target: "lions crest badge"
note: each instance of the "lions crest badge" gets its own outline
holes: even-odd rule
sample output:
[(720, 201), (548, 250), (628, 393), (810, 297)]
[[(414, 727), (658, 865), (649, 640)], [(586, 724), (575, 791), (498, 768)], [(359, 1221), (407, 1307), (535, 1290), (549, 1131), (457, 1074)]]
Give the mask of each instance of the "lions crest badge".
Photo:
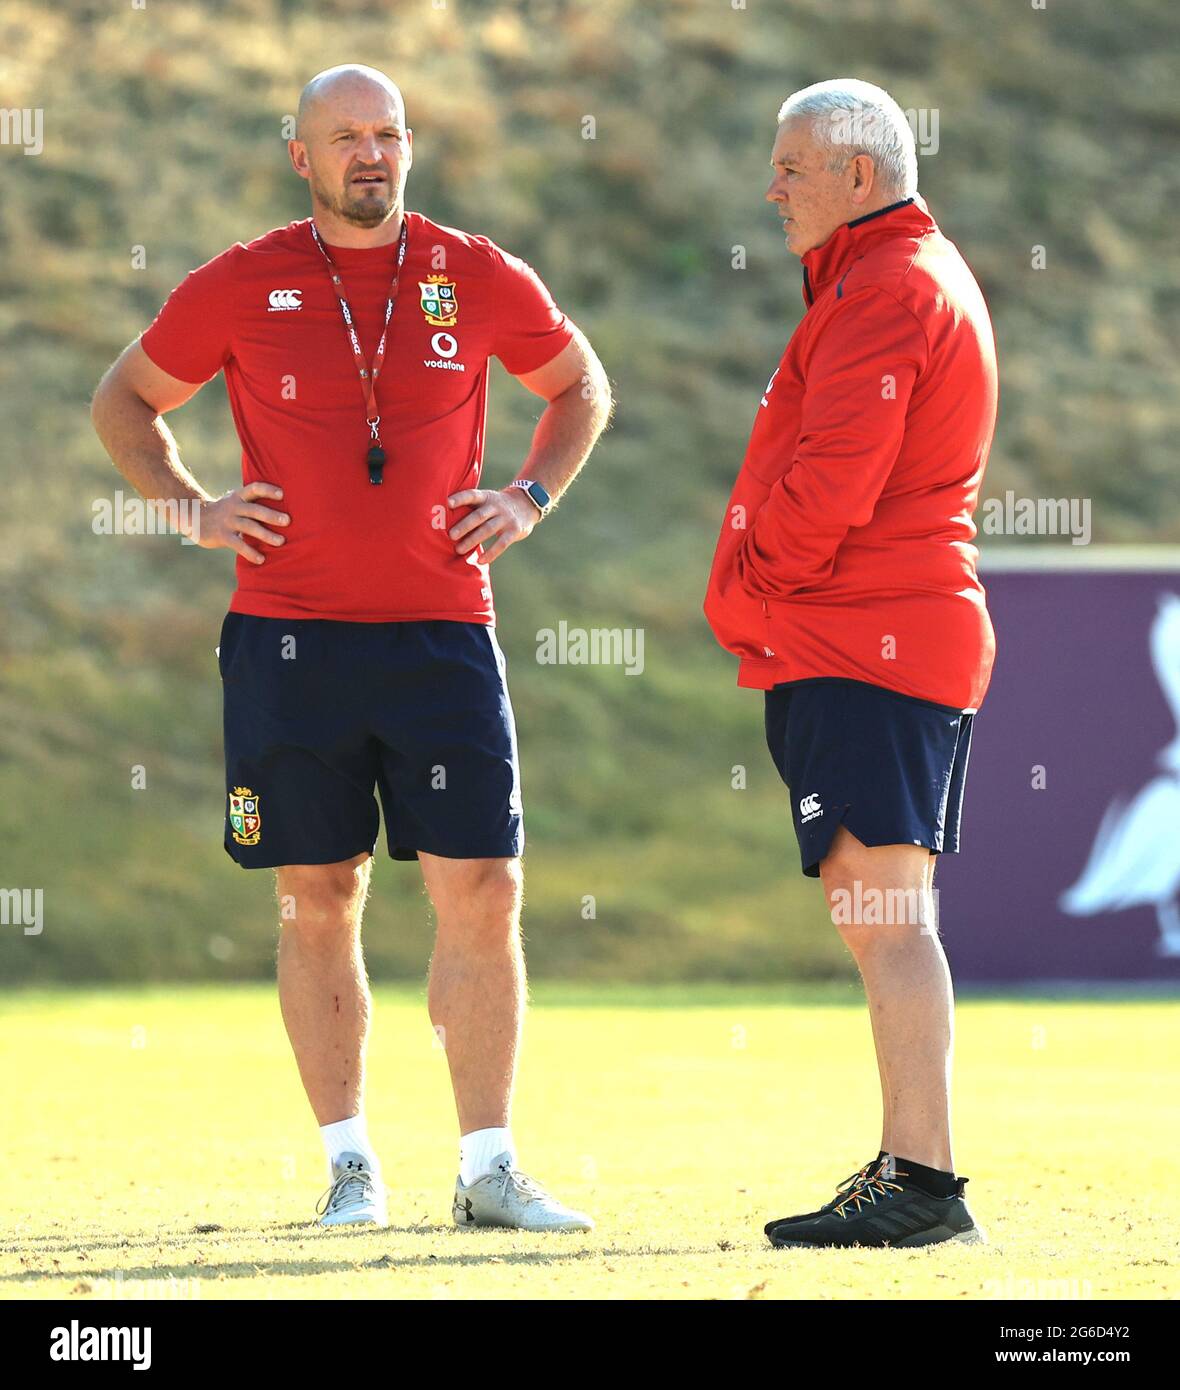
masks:
[(426, 282), (419, 282), (420, 294), (420, 304), (428, 323), (437, 327), (451, 327), (457, 323), (457, 305), (456, 285), (444, 275), (429, 275)]
[(229, 795), (229, 818), (234, 841), (241, 846), (252, 846), (259, 844), (261, 831), (260, 800), (249, 788), (237, 786)]

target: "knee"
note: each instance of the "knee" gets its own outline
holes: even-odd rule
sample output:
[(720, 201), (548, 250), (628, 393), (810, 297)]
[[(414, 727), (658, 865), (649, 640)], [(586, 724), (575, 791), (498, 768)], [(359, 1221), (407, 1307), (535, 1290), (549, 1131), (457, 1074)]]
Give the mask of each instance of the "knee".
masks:
[(855, 922), (855, 915), (848, 910), (863, 894), (863, 886), (866, 867), (863, 856), (853, 851), (848, 845), (845, 838), (838, 835), (832, 847), (820, 863), (820, 877), (833, 924), (839, 930)]
[(294, 930), (306, 941), (329, 939), (358, 929), (371, 874), (371, 858), (359, 855), (356, 859), (325, 865), (286, 866), (277, 872), (277, 887), (280, 909), (280, 921), (284, 930)]
[(516, 859), (470, 860), (435, 903), (439, 930), (460, 930), (469, 938), (474, 933), (490, 938), (501, 938), (517, 931), (523, 884), (520, 861)]
[(854, 855), (835, 853), (821, 864), (821, 876), (832, 922), (848, 949), (858, 961), (910, 948), (916, 939), (936, 931), (932, 898), (921, 878), (906, 874), (873, 872), (876, 866), (866, 865)]
[(863, 882), (844, 865), (833, 865), (829, 868), (826, 862), (821, 874), (831, 922), (854, 958), (859, 960), (876, 945), (876, 926), (861, 920), (864, 914), (857, 909), (863, 898)]
[(515, 926), (522, 896), (523, 878), (519, 859), (478, 861), (479, 866), (471, 881), (469, 890), (470, 898), (477, 908), (477, 917), (492, 923), (503, 923), (510, 928)]

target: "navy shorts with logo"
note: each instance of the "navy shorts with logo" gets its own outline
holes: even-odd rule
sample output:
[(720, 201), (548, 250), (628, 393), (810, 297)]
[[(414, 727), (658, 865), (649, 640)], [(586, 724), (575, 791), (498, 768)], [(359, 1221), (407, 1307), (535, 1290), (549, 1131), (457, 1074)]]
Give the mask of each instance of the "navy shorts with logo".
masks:
[(841, 823), (865, 845), (914, 844), (940, 854), (958, 852), (961, 812), (974, 715), (852, 679), (820, 678), (781, 684), (766, 693), (765, 718), (767, 742), (781, 777), (790, 790), (793, 817), (804, 873), (815, 878)]
[(337, 862), (374, 849), (379, 831), (378, 793), (384, 817), (388, 850), (394, 859), (414, 859), (419, 851), (450, 858), (514, 858), (524, 849), (523, 816), (514, 720), (506, 684), (504, 659), (490, 626), (449, 620), (370, 623), (261, 617), (230, 612), (223, 623), (218, 657), (223, 684), (227, 798), (225, 849), (245, 868)]

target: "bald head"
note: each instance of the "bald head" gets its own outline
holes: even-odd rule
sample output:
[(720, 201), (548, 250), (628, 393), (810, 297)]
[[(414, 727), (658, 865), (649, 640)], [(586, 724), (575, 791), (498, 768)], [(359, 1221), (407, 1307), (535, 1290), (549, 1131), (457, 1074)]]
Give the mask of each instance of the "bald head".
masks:
[(341, 111), (364, 106), (383, 105), (395, 112), (404, 127), (405, 109), (401, 91), (388, 76), (376, 69), (360, 64), (345, 64), (326, 69), (312, 78), (301, 92), (297, 114), (297, 138), (303, 141), (310, 126)]
[(400, 223), (405, 183), (412, 161), (412, 134), (406, 127), (404, 103), (400, 90), (384, 73), (363, 65), (348, 64), (330, 68), (314, 76), (300, 94), (295, 138), (288, 145), (294, 170), (309, 182), (316, 222), (337, 237), (337, 244), (353, 244), (354, 234), (362, 236), (359, 244), (380, 244), (382, 229), (395, 231)]

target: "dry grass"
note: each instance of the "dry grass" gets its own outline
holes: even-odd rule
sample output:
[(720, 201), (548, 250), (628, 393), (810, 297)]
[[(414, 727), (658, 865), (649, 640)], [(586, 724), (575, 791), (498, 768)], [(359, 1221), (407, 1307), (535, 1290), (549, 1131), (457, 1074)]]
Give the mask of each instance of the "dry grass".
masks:
[(444, 1061), (414, 993), (380, 989), (370, 1061), (370, 1122), (391, 1192), (391, 1229), (363, 1235), (322, 1232), (310, 1224), (325, 1169), (270, 990), (200, 990), (8, 996), (0, 1023), (0, 1069), (7, 1079), (0, 1284), (6, 1297), (393, 1298), (1166, 1298), (1177, 1294), (1177, 1200), (1171, 1180), (1179, 1138), (1175, 1100), (1176, 1006), (1165, 1002), (966, 1001), (960, 1007), (958, 1156), (976, 1215), (992, 1235), (991, 1247), (902, 1252), (771, 1251), (760, 1232), (765, 1217), (813, 1206), (877, 1147), (875, 1080), (864, 1013), (823, 990), (776, 1003), (763, 991), (678, 990), (676, 995), (542, 991), (532, 1017), (515, 1127), (527, 1169), (599, 1220), (590, 1238), (454, 1231), (448, 1224), (455, 1149)]

